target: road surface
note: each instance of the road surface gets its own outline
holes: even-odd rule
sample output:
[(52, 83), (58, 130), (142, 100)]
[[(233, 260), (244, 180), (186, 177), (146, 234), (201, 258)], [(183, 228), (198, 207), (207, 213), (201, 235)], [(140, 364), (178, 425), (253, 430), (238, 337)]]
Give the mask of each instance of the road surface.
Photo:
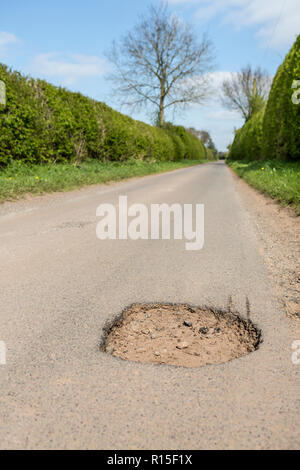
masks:
[[(299, 418), (299, 367), (291, 362), (292, 342), (296, 340), (289, 322), (272, 294), (270, 281), (259, 252), (254, 228), (241, 199), (232, 175), (224, 163), (218, 162), (104, 186), (96, 186), (69, 193), (52, 195), (1, 205), (0, 210), (0, 267), (1, 295), (0, 338), (7, 346), (6, 365), (0, 365), (1, 392), (0, 399), (0, 448), (27, 449), (217, 449), (300, 449)], [(104, 323), (118, 314), (126, 306), (136, 302), (178, 302), (227, 308), (230, 296), (234, 306), (242, 315), (246, 316), (246, 298), (250, 299), (250, 318), (262, 329), (264, 341), (259, 350), (245, 357), (223, 364), (193, 369), (126, 362), (99, 351), (99, 343)], [(200, 251), (185, 251), (185, 241), (130, 240), (100, 241), (96, 236), (96, 208), (101, 203), (117, 203), (119, 195), (128, 195), (128, 203), (205, 203), (205, 247)]]

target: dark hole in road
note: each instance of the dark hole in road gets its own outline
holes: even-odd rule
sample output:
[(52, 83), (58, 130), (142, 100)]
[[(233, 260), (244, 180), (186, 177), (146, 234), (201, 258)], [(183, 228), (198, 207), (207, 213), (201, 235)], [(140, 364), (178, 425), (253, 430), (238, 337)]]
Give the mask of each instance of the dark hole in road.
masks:
[(142, 363), (165, 364), (189, 367), (199, 367), (205, 365), (223, 363), (248, 354), (258, 349), (261, 339), (261, 331), (249, 320), (244, 319), (236, 314), (208, 308), (174, 304), (134, 304), (124, 310), (120, 316), (112, 323), (105, 327), (101, 350), (123, 359)]

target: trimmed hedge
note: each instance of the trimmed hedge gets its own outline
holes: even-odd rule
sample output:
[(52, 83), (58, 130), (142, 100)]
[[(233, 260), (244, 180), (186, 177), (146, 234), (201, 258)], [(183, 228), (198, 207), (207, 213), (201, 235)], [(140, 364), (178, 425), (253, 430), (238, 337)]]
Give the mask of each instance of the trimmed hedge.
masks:
[(210, 161), (218, 160), (218, 156), (217, 153), (212, 150), (212, 149), (205, 147), (205, 152), (206, 156), (205, 158)]
[(0, 165), (4, 166), (15, 160), (21, 160), (27, 163), (78, 162), (90, 159), (97, 159), (101, 161), (123, 161), (131, 159), (165, 161), (175, 161), (185, 159), (205, 159), (204, 144), (182, 127), (169, 124), (163, 130), (132, 119), (112, 109), (103, 103), (97, 102), (80, 94), (56, 87), (44, 81), (25, 77), (0, 63), (0, 80), (5, 81), (7, 93), (7, 104), (5, 108), (0, 106)]
[(202, 142), (196, 137), (188, 131), (182, 126), (175, 126), (170, 123), (166, 123), (164, 129), (168, 134), (171, 138), (175, 149), (175, 153), (177, 156), (177, 160), (181, 160), (187, 158), (197, 160), (206, 158), (205, 148)]
[(275, 158), (281, 160), (300, 160), (300, 104), (297, 105), (292, 102), (292, 95), (296, 90), (291, 87), (295, 80), (300, 80), (300, 36), (299, 34), (291, 50), (287, 55), (284, 62), (279, 68), (273, 82), (264, 118), (263, 129), (264, 140), (263, 145), (263, 154), (265, 158)]
[(240, 129), (236, 131), (235, 138), (230, 150), (229, 159), (234, 160), (243, 160), (252, 161), (262, 159), (263, 126), (263, 122), (265, 109), (264, 108), (258, 112)]
[(254, 115), (240, 130), (236, 131), (235, 138), (230, 150), (228, 158), (232, 160), (246, 160), (251, 161), (263, 159), (275, 159), (283, 161), (291, 161), (300, 160), (300, 104), (293, 104), (292, 97), (296, 90), (292, 87), (294, 80), (300, 80), (300, 34), (284, 62), (279, 68), (273, 82), (266, 108)]

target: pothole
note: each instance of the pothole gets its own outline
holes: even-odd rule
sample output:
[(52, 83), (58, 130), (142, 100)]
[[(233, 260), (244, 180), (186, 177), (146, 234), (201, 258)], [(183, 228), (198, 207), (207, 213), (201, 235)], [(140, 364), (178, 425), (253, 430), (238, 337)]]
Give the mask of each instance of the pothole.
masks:
[(210, 308), (197, 307), (186, 305), (154, 304), (134, 304), (124, 310), (120, 316), (112, 323), (106, 326), (101, 348), (104, 351), (125, 360), (143, 363), (164, 364), (189, 367), (199, 367), (205, 365), (223, 363), (246, 355), (258, 349), (261, 339), (261, 331), (249, 320), (243, 319), (239, 315)]

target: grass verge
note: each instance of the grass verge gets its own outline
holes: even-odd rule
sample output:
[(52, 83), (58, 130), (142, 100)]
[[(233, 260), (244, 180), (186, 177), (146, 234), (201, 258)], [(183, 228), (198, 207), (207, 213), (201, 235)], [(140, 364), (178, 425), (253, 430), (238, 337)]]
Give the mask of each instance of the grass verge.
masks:
[(9, 200), (13, 200), (21, 197), (27, 194), (40, 194), (58, 191), (67, 191), (87, 185), (106, 183), (110, 181), (118, 181), (132, 177), (143, 176), (150, 174), (160, 173), (203, 163), (204, 161), (187, 160), (175, 162), (147, 162), (134, 160), (123, 163), (113, 162), (109, 163), (105, 163), (94, 160), (84, 162), (79, 165), (65, 164), (29, 165), (18, 161), (5, 168), (0, 171), (0, 203)]
[(262, 192), (267, 194), (272, 198), (284, 205), (289, 205), (293, 206), (297, 214), (300, 215), (300, 162), (284, 162), (269, 160), (265, 161), (250, 162), (238, 161), (229, 161), (227, 162), (232, 169), (249, 184)]

